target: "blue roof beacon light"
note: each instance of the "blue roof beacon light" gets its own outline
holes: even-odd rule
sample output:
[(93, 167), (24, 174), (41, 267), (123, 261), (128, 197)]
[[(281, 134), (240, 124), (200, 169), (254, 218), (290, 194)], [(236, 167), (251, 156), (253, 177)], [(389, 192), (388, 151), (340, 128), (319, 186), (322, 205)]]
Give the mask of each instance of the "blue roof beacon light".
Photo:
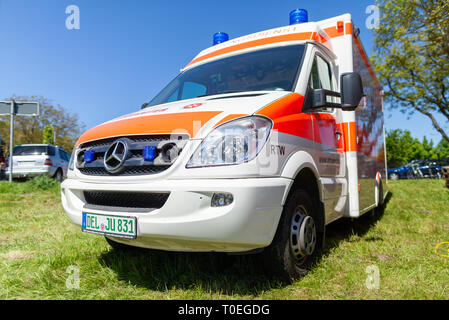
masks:
[(308, 12), (304, 9), (296, 9), (290, 12), (290, 25), (304, 23), (308, 22)]
[(215, 33), (213, 37), (213, 45), (216, 45), (225, 42), (229, 40), (229, 35), (227, 33), (221, 32), (217, 32), (219, 33)]

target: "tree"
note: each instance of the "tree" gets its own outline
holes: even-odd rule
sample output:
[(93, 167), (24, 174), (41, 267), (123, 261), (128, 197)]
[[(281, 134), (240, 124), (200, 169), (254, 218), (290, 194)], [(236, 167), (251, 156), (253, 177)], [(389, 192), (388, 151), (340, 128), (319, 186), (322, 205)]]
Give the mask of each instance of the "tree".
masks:
[(435, 151), (437, 155), (436, 159), (437, 158), (449, 158), (449, 142), (445, 140), (442, 139), (438, 145), (436, 146)]
[[(378, 76), (385, 88), (385, 98), (392, 106), (410, 114), (418, 112), (424, 115), (430, 119), (434, 128), (442, 135), (443, 139), (449, 142), (449, 132), (445, 131), (444, 124), (449, 118), (449, 1), (445, 0), (378, 0), (378, 5), (382, 13), (379, 27), (375, 32), (375, 46), (373, 58), (373, 62)], [(436, 115), (442, 115), (444, 123), (438, 122)]]
[(406, 130), (395, 129), (387, 132), (386, 137), (387, 159), (387, 164), (389, 168), (396, 168), (413, 160), (424, 159), (438, 159), (449, 158), (449, 144), (446, 140), (442, 139), (438, 145), (434, 147), (432, 139), (429, 141), (425, 136), (422, 142), (417, 139), (412, 137), (410, 131)]
[(389, 168), (393, 168), (398, 167), (408, 162), (413, 159), (416, 155), (416, 139), (414, 139), (409, 131), (397, 129), (387, 132), (386, 138), (387, 158), (387, 164)]
[[(70, 152), (73, 148), (76, 141), (84, 129), (84, 125), (79, 120), (77, 114), (67, 111), (67, 109), (59, 105), (53, 105), (47, 98), (40, 96), (13, 96), (12, 98), (17, 101), (34, 101), (40, 103), (40, 116), (36, 117), (26, 116), (19, 116), (15, 117), (14, 144), (42, 143), (44, 127), (48, 126), (52, 127), (56, 132), (56, 145), (62, 146), (66, 150)], [(5, 142), (5, 153), (9, 153), (9, 117), (0, 117), (0, 135)], [(52, 136), (49, 143), (54, 141)]]
[(42, 135), (42, 143), (45, 144), (54, 144), (53, 129), (50, 125), (46, 125), (44, 129)]

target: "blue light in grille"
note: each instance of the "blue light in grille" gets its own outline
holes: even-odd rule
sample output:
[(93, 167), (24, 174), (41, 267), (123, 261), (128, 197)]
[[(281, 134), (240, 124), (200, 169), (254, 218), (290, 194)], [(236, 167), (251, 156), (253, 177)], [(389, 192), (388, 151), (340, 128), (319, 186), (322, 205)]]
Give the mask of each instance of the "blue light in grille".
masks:
[(86, 152), (85, 150), (84, 157), (84, 161), (87, 163), (93, 162), (94, 158), (94, 154), (96, 153), (92, 150), (87, 150)]
[(154, 160), (155, 156), (155, 149), (157, 149), (153, 146), (145, 146), (143, 150), (143, 156), (144, 160), (149, 161)]

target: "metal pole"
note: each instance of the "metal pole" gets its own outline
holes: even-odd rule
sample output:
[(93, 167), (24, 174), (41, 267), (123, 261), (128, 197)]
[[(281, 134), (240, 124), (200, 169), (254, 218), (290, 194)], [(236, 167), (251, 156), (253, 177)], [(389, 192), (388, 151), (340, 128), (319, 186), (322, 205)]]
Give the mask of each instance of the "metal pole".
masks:
[(10, 150), (9, 173), (9, 182), (12, 182), (13, 180), (13, 157), (14, 137), (14, 123), (15, 103), (13, 99), (11, 102), (10, 127)]

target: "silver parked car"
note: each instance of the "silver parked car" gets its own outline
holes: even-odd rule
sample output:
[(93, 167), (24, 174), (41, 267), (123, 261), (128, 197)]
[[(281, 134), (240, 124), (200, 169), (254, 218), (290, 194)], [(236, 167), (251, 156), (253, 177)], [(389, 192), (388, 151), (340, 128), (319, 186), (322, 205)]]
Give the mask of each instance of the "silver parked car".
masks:
[[(17, 145), (13, 150), (13, 178), (19, 178), (32, 177), (40, 175), (47, 175), (61, 182), (66, 177), (68, 166), (70, 159), (70, 154), (61, 147), (47, 144), (25, 144), (23, 145)], [(6, 170), (6, 177), (9, 178), (9, 166)]]

